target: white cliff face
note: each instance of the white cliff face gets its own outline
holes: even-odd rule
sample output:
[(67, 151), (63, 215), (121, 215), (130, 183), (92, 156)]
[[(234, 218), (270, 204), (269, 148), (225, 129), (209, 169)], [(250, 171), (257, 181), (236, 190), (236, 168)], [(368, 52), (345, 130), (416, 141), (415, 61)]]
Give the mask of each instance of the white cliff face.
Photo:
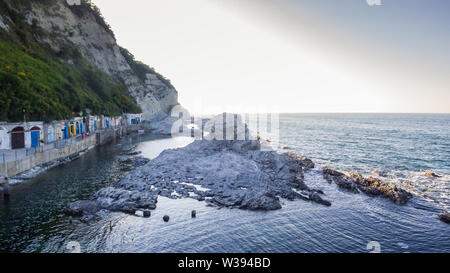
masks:
[(125, 84), (129, 93), (141, 107), (144, 115), (144, 119), (151, 119), (159, 113), (164, 112), (168, 113), (173, 106), (178, 104), (178, 92), (171, 86), (158, 79), (157, 75), (149, 74), (146, 82), (142, 81), (131, 68), (122, 54), (112, 33), (99, 22), (93, 12), (80, 12), (79, 7), (72, 7), (64, 0), (55, 0), (51, 6), (42, 4), (37, 1), (33, 2), (31, 11), (26, 15), (27, 21), (30, 25), (34, 22), (48, 32), (57, 34), (40, 40), (48, 44), (55, 50), (59, 50), (66, 42), (74, 45), (78, 48), (80, 52), (90, 63), (117, 80)]

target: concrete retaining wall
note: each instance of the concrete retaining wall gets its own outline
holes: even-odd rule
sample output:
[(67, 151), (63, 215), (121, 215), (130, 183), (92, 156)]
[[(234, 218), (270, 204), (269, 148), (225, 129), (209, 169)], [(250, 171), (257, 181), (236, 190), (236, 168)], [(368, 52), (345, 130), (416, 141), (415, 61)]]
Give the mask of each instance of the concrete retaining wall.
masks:
[(95, 145), (103, 145), (112, 141), (116, 138), (120, 138), (124, 135), (146, 129), (144, 126), (138, 125), (130, 125), (128, 126), (120, 127), (115, 130), (107, 130), (99, 131), (92, 135), (88, 136), (84, 139), (79, 141), (57, 149), (53, 149), (36, 153), (20, 159), (0, 164), (0, 177), (6, 176), (11, 177), (15, 176), (33, 168), (55, 160), (72, 156), (77, 154)]
[(96, 145), (96, 135), (91, 135), (80, 141), (58, 149), (54, 149), (38, 153), (19, 160), (3, 163), (5, 164), (0, 164), (0, 177), (7, 176), (12, 177), (28, 170), (32, 168), (52, 161), (58, 159), (64, 158), (81, 152), (87, 149), (92, 146)]
[(106, 131), (104, 131), (96, 132), (96, 144), (99, 145), (103, 145), (110, 142), (114, 140), (117, 135), (116, 131), (110, 130)]

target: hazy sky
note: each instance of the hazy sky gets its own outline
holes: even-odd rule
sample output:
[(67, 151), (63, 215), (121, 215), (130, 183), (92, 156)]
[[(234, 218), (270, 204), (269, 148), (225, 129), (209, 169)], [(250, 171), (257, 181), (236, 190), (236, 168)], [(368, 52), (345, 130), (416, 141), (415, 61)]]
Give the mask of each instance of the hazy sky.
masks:
[(369, 6), (365, 0), (156, 0), (94, 0), (113, 29), (120, 45), (126, 47), (140, 60), (148, 64), (171, 80), (179, 92), (180, 102), (193, 113), (218, 113), (224, 111), (255, 111), (309, 112), (450, 112), (450, 0), (381, 0), (382, 6)]

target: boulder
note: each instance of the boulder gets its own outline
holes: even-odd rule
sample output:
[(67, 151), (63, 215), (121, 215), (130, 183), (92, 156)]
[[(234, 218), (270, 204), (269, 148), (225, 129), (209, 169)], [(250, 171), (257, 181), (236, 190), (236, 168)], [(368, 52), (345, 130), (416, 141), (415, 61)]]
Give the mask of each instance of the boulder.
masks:
[(101, 209), (96, 202), (87, 200), (81, 200), (69, 204), (64, 211), (65, 214), (69, 216), (80, 217), (86, 214), (94, 214), (100, 210)]
[(331, 202), (328, 201), (323, 199), (322, 198), (319, 194), (320, 193), (314, 192), (310, 194), (310, 198), (311, 200), (320, 204), (322, 204), (326, 206), (331, 206)]
[(440, 220), (446, 223), (450, 223), (450, 213), (444, 213), (439, 215)]
[(143, 217), (147, 218), (151, 216), (151, 212), (148, 210), (144, 210), (143, 213)]
[(430, 171), (426, 171), (425, 174), (427, 177), (432, 178), (436, 178), (441, 176), (438, 175), (434, 172)]

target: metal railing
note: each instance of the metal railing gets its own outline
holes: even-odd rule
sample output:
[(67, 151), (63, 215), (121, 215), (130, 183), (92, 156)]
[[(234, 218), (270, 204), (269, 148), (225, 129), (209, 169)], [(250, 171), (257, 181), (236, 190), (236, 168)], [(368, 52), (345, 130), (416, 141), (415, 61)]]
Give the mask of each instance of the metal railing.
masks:
[(40, 153), (51, 150), (55, 149), (59, 149), (73, 144), (79, 142), (83, 140), (83, 135), (78, 135), (68, 139), (64, 139), (45, 144), (35, 147), (19, 149), (11, 150), (0, 150), (0, 163), (3, 163), (15, 161)]
[(83, 140), (87, 137), (96, 133), (104, 131), (111, 131), (109, 130), (115, 131), (120, 129), (122, 126), (111, 126), (108, 128), (100, 129), (87, 135), (88, 134), (83, 135), (79, 135), (71, 137), (67, 139), (63, 139), (52, 142), (47, 144), (43, 144), (39, 146), (30, 148), (17, 149), (13, 150), (0, 150), (0, 164), (5, 164), (3, 163), (9, 162), (16, 161), (36, 154), (55, 149), (60, 149), (73, 144), (79, 142)]

